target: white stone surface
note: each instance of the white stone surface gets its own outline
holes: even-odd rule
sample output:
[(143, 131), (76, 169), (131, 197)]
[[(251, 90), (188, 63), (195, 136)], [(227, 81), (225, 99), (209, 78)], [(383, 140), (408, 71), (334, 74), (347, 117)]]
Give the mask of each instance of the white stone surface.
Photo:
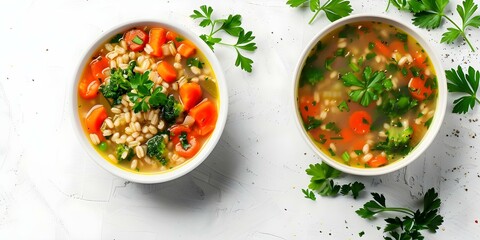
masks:
[[(283, 0), (213, 1), (153, 0), (149, 1), (79, 0), (62, 1), (58, 0), (18, 0), (2, 2), (0, 9), (0, 217), (0, 239), (247, 239), (254, 240), (295, 239), (380, 239), (383, 233), (375, 228), (384, 225), (383, 220), (365, 221), (353, 212), (370, 198), (366, 192), (358, 201), (348, 198), (320, 198), (315, 202), (303, 198), (301, 189), (307, 187), (309, 179), (305, 172), (309, 164), (320, 160), (304, 143), (294, 124), (289, 102), (291, 74), (302, 49), (311, 38), (329, 23), (322, 15), (311, 25), (306, 24), (312, 15), (308, 10), (291, 9)], [(235, 53), (229, 49), (219, 47), (216, 52), (228, 81), (230, 97), (228, 121), (220, 142), (208, 159), (193, 172), (173, 182), (154, 185), (141, 185), (118, 179), (97, 166), (81, 148), (72, 131), (72, 116), (68, 115), (69, 98), (68, 94), (79, 59), (85, 48), (103, 31), (124, 20), (139, 18), (169, 18), (200, 34), (206, 31), (188, 16), (202, 4), (212, 5), (216, 17), (224, 17), (230, 13), (242, 14), (245, 28), (254, 32), (259, 49), (251, 56), (255, 61), (253, 74), (248, 74), (234, 67)], [(426, 239), (480, 239), (480, 210), (479, 107), (465, 115), (450, 114), (455, 96), (449, 94), (449, 105), (443, 126), (434, 143), (422, 157), (407, 167), (391, 174), (378, 177), (345, 176), (340, 182), (359, 180), (366, 184), (367, 190), (384, 193), (391, 204), (414, 206), (425, 191), (432, 186), (438, 189), (443, 202), (441, 211), (446, 221), (437, 234), (426, 234)], [(439, 44), (442, 30), (429, 31), (418, 29), (437, 50), (446, 69), (462, 64), (480, 69), (480, 30), (469, 31), (472, 43), (478, 50), (474, 53), (462, 42), (450, 45)], [(383, 13), (386, 6), (386, 0), (351, 0), (356, 13)], [(409, 23), (412, 15), (392, 9), (387, 13)], [(459, 0), (452, 0), (448, 8), (449, 16)], [(365, 230), (363, 238), (357, 234)]]

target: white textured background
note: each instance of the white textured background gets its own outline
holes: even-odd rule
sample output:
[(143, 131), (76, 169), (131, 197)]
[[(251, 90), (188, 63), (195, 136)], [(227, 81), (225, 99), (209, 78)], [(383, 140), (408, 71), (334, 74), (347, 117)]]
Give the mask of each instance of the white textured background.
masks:
[[(292, 9), (285, 4), (286, 0), (228, 1), (146, 1), (48, 0), (44, 1), (16, 0), (1, 2), (0, 13), (0, 239), (249, 239), (253, 240), (300, 239), (360, 239), (358, 232), (365, 231), (364, 239), (381, 239), (382, 233), (375, 226), (384, 226), (383, 220), (365, 221), (353, 212), (370, 198), (366, 192), (357, 202), (348, 197), (320, 198), (315, 202), (305, 199), (300, 190), (308, 185), (309, 179), (305, 172), (308, 165), (320, 161), (304, 143), (294, 123), (289, 103), (292, 70), (301, 52), (311, 38), (329, 23), (322, 15), (311, 25), (306, 24), (312, 15), (308, 10)], [(72, 116), (68, 115), (69, 95), (75, 69), (84, 50), (103, 31), (125, 20), (140, 18), (169, 18), (200, 34), (206, 32), (188, 17), (201, 4), (212, 5), (215, 17), (224, 17), (230, 13), (242, 14), (244, 28), (254, 31), (259, 49), (252, 56), (255, 62), (253, 74), (248, 74), (234, 67), (235, 52), (219, 47), (216, 52), (228, 81), (230, 97), (228, 121), (220, 142), (208, 159), (193, 172), (173, 182), (155, 185), (141, 185), (118, 179), (97, 166), (81, 148), (72, 131)], [(479, 107), (465, 115), (450, 114), (454, 95), (449, 95), (447, 114), (441, 130), (433, 144), (422, 157), (404, 169), (381, 177), (365, 177), (347, 176), (339, 182), (359, 180), (366, 184), (367, 190), (384, 193), (390, 204), (415, 207), (418, 199), (430, 187), (438, 188), (442, 201), (441, 212), (446, 220), (437, 234), (426, 234), (427, 239), (480, 239), (480, 210)], [(439, 44), (442, 30), (428, 31), (418, 29), (437, 50), (445, 69), (471, 65), (480, 70), (480, 30), (470, 31), (470, 39), (478, 51), (474, 54), (462, 41), (452, 45)], [(387, 0), (351, 0), (356, 13), (383, 13)], [(409, 23), (411, 15), (392, 9), (387, 13)], [(452, 0), (448, 8), (449, 16), (459, 0)]]

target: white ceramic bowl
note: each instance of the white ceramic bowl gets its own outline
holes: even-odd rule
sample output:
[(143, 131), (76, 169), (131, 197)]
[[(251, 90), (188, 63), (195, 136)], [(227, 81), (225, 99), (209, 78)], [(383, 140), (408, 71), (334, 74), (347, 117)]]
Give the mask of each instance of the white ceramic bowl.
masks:
[[(296, 124), (308, 145), (329, 165), (343, 172), (356, 175), (361, 175), (370, 176), (386, 174), (397, 170), (407, 165), (419, 157), (428, 147), (431, 144), (439, 130), (444, 118), (447, 102), (447, 88), (444, 70), (438, 57), (431, 47), (421, 36), (421, 35), (407, 25), (399, 22), (386, 15), (365, 15), (353, 15), (339, 20), (333, 23), (317, 34), (310, 42), (303, 51), (294, 71), (293, 79), (292, 96), (294, 110), (295, 114)], [(428, 54), (436, 72), (438, 84), (438, 93), (436, 110), (431, 124), (424, 137), (416, 147), (404, 158), (382, 167), (376, 168), (357, 168), (342, 164), (336, 161), (319, 149), (308, 135), (303, 126), (303, 122), (299, 113), (297, 100), (298, 94), (297, 90), (301, 72), (305, 63), (308, 54), (318, 41), (331, 32), (347, 24), (363, 21), (371, 21), (382, 22), (397, 27), (416, 39)]]
[[(169, 181), (181, 177), (194, 169), (204, 161), (212, 151), (219, 140), (224, 128), (226, 122), (228, 107), (228, 94), (224, 76), (220, 65), (216, 57), (208, 46), (196, 35), (184, 27), (179, 25), (155, 20), (134, 20), (117, 25), (106, 31), (96, 40), (90, 45), (85, 47), (86, 50), (82, 57), (75, 74), (73, 84), (71, 87), (71, 97), (72, 101), (71, 108), (73, 112), (74, 129), (84, 149), (96, 163), (109, 172), (117, 176), (130, 181), (141, 183), (157, 183)], [(175, 32), (183, 36), (194, 43), (205, 56), (211, 65), (216, 77), (219, 89), (219, 106), (218, 117), (215, 128), (209, 139), (196, 156), (180, 166), (168, 171), (160, 173), (137, 173), (125, 170), (109, 162), (100, 155), (89, 142), (82, 128), (77, 108), (78, 104), (78, 84), (84, 68), (89, 61), (92, 55), (99, 47), (116, 34), (138, 26), (145, 26), (143, 25), (158, 26), (162, 26)]]

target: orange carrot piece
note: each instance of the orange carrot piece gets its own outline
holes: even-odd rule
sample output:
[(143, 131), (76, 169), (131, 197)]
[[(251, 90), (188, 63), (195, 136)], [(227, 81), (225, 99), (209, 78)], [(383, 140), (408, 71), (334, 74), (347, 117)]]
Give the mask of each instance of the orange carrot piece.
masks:
[(354, 133), (362, 135), (367, 133), (370, 131), (370, 127), (372, 123), (372, 119), (369, 113), (365, 111), (355, 111), (357, 112), (353, 112), (349, 119), (349, 125), (351, 129), (352, 129)]
[(302, 96), (300, 99), (299, 103), (299, 107), (302, 118), (305, 123), (307, 123), (309, 117), (314, 117), (320, 113), (320, 109), (316, 102), (314, 100), (312, 96)]
[(387, 164), (388, 162), (387, 158), (386, 157), (381, 155), (378, 155), (372, 159), (371, 160), (367, 162), (368, 166), (373, 167), (371, 168), (376, 168)]
[(404, 54), (406, 53), (405, 47), (405, 43), (400, 41), (395, 41), (391, 43), (390, 43), (389, 47), (391, 52), (397, 52), (403, 55)]
[(133, 29), (127, 32), (126, 31), (124, 38), (126, 42), (129, 49), (137, 52), (143, 50), (144, 47), (148, 41), (148, 35), (143, 31), (139, 29)]
[(193, 108), (189, 111), (189, 115), (195, 119), (195, 123), (198, 127), (198, 131), (199, 135), (205, 135), (209, 133), (213, 130), (214, 130), (218, 115), (216, 105), (212, 102), (209, 100), (207, 100), (202, 102)]
[(167, 31), (163, 28), (152, 28), (149, 33), (149, 45), (152, 47), (153, 51), (149, 54), (156, 57), (163, 57), (162, 45), (165, 44), (166, 40), (166, 33)]
[(163, 61), (158, 64), (157, 70), (159, 74), (162, 78), (164, 80), (168, 83), (172, 83), (176, 81), (177, 75), (176, 69), (169, 63), (165, 61)]
[(379, 53), (383, 55), (388, 59), (390, 59), (392, 55), (392, 53), (390, 49), (384, 44), (379, 40), (375, 40), (375, 48)]
[(96, 98), (98, 94), (98, 90), (100, 86), (101, 85), (100, 80), (91, 78), (92, 79), (85, 78), (80, 81), (79, 86), (78, 88), (80, 97), (84, 99), (92, 99)]
[(408, 88), (412, 97), (417, 100), (421, 101), (425, 100), (428, 96), (430, 96), (432, 92), (431, 88), (425, 86), (425, 81), (418, 77), (415, 77), (410, 80), (408, 84)]
[(100, 56), (90, 62), (91, 73), (95, 79), (99, 79), (103, 82), (104, 78), (105, 80), (105, 75), (103, 74), (103, 70), (108, 67), (109, 67), (109, 62), (107, 58), (102, 56)]
[(97, 134), (99, 137), (103, 138), (103, 134), (102, 134), (100, 129), (103, 122), (108, 116), (105, 107), (96, 105), (90, 111), (87, 115), (85, 119), (86, 124), (88, 132), (91, 133)]
[(181, 86), (179, 92), (179, 94), (185, 110), (187, 111), (193, 107), (198, 103), (199, 103), (202, 98), (202, 90), (199, 84), (192, 82), (190, 83), (186, 83)]
[(187, 134), (187, 141), (190, 146), (186, 149), (184, 149), (182, 143), (180, 142), (176, 143), (175, 148), (175, 152), (179, 155), (186, 158), (190, 158), (194, 156), (200, 149), (200, 145), (195, 134), (192, 132), (188, 133)]
[(190, 45), (185, 43), (181, 43), (177, 50), (179, 54), (183, 57), (187, 58), (193, 56), (196, 52), (196, 48)]

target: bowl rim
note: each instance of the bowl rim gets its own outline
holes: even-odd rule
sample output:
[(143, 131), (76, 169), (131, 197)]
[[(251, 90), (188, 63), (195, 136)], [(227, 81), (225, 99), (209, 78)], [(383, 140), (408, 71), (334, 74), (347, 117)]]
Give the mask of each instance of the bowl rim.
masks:
[[(129, 19), (108, 28), (92, 41), (87, 46), (80, 58), (74, 72), (72, 84), (69, 89), (72, 103), (70, 109), (73, 113), (68, 116), (73, 116), (72, 123), (76, 135), (83, 148), (88, 154), (92, 160), (102, 168), (114, 175), (132, 182), (150, 184), (170, 181), (180, 177), (190, 172), (203, 162), (211, 153), (220, 139), (225, 126), (228, 112), (228, 90), (220, 63), (215, 55), (204, 41), (202, 40), (186, 26), (181, 24), (177, 24), (165, 19)], [(174, 31), (194, 43), (208, 60), (217, 80), (217, 85), (219, 89), (219, 107), (218, 116), (215, 129), (207, 141), (202, 147), (199, 153), (185, 163), (169, 171), (156, 173), (137, 173), (122, 169), (101, 156), (90, 143), (86, 134), (81, 125), (78, 110), (78, 84), (83, 70), (93, 53), (103, 44), (115, 34), (139, 26), (160, 26)]]
[[(427, 41), (415, 30), (409, 26), (392, 18), (385, 14), (356, 14), (341, 19), (334, 22), (329, 25), (316, 34), (309, 42), (304, 49), (301, 54), (293, 72), (293, 82), (291, 101), (295, 115), (295, 123), (303, 138), (307, 143), (321, 159), (329, 165), (343, 172), (354, 175), (371, 176), (381, 175), (393, 172), (406, 166), (418, 158), (430, 146), (442, 125), (446, 110), (447, 102), (447, 92), (446, 79), (444, 74), (444, 69), (436, 53)], [(389, 24), (398, 28), (413, 37), (422, 47), (427, 53), (432, 63), (437, 75), (438, 90), (437, 99), (437, 104), (431, 125), (423, 138), (412, 151), (403, 158), (383, 167), (375, 168), (357, 168), (342, 164), (332, 159), (322, 151), (318, 149), (308, 135), (303, 126), (297, 103), (299, 78), (308, 54), (318, 41), (331, 32), (349, 23), (359, 22), (361, 21), (375, 21)]]

